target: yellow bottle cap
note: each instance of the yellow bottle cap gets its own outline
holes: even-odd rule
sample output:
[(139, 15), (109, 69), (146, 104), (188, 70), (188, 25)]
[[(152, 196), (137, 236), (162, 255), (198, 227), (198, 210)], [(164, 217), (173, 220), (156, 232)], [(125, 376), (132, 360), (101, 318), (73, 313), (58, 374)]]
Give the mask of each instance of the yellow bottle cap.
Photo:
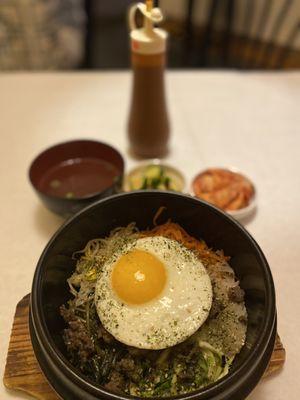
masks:
[[(166, 51), (166, 47), (168, 35), (166, 31), (162, 29), (153, 27), (156, 24), (161, 23), (164, 17), (160, 8), (152, 8), (149, 4), (139, 3), (134, 5), (130, 8), (129, 15), (129, 24), (131, 32), (130, 34), (131, 38), (131, 47), (133, 52), (146, 55), (162, 53)], [(136, 24), (136, 15), (139, 10), (144, 17), (144, 23), (142, 28), (138, 28)]]

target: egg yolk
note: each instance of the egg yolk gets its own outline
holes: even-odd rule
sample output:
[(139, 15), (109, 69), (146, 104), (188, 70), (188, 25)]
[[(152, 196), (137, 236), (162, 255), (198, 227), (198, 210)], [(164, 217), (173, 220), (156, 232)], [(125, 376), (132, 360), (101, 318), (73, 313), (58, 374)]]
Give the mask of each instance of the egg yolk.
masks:
[(112, 287), (120, 299), (127, 303), (137, 305), (146, 303), (157, 297), (162, 291), (166, 283), (166, 272), (164, 264), (156, 257), (152, 254), (148, 252), (140, 250), (133, 250), (122, 256), (115, 264), (112, 274)]

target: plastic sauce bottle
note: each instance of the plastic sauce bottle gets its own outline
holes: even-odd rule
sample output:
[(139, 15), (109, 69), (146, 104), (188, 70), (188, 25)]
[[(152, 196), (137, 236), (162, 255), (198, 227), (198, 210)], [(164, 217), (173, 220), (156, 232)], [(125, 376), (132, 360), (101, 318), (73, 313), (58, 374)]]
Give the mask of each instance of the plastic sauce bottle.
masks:
[[(130, 21), (133, 76), (133, 87), (128, 126), (128, 134), (131, 154), (143, 158), (157, 158), (164, 157), (168, 152), (168, 144), (170, 131), (168, 114), (165, 93), (164, 75), (166, 60), (167, 33), (164, 30), (153, 27), (162, 21), (163, 17), (160, 8), (153, 8), (153, 1), (147, 1), (147, 4), (140, 3), (132, 6), (130, 10), (129, 23)], [(137, 28), (135, 20), (138, 9), (144, 17), (144, 24), (142, 28)]]

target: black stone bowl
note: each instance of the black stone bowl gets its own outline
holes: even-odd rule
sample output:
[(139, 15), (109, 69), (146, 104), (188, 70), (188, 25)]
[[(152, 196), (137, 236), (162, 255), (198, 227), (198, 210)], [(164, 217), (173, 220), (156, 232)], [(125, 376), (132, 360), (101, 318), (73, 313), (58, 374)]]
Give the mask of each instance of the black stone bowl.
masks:
[[(124, 171), (124, 162), (123, 158), (119, 152), (108, 144), (92, 140), (74, 140), (55, 145), (45, 150), (34, 159), (29, 169), (29, 178), (32, 185), (43, 204), (51, 211), (65, 218), (68, 218), (89, 205), (99, 200), (120, 192), (122, 187)], [(69, 198), (54, 196), (46, 192), (42, 183), (45, 175), (52, 168), (66, 161), (76, 159), (83, 159), (85, 158), (92, 158), (107, 162), (113, 165), (118, 173), (118, 175), (112, 184), (103, 190), (83, 197)]]
[(110, 399), (130, 399), (134, 397), (110, 393), (88, 379), (70, 364), (62, 338), (64, 323), (59, 313), (59, 307), (69, 299), (70, 295), (66, 281), (76, 266), (71, 253), (83, 248), (90, 239), (107, 236), (112, 229), (135, 221), (141, 230), (152, 226), (153, 217), (161, 206), (165, 206), (166, 210), (161, 217), (162, 223), (169, 218), (178, 223), (190, 234), (198, 238), (202, 238), (214, 249), (223, 249), (226, 255), (232, 256), (230, 262), (246, 294), (246, 305), (248, 313), (248, 329), (246, 343), (241, 352), (236, 358), (229, 374), (218, 382), (204, 389), (190, 394), (173, 397), (178, 399), (217, 400), (238, 400), (245, 399), (258, 383), (266, 369), (274, 347), (276, 331), (276, 314), (274, 285), (268, 264), (261, 250), (255, 241), (241, 225), (223, 212), (204, 202), (188, 196), (168, 192), (143, 191), (117, 195), (103, 200), (87, 208), (72, 218), (56, 233), (47, 246), (38, 263), (33, 282), (31, 300), (30, 329), (32, 341), (35, 353), (42, 370), (52, 386), (63, 399), (81, 400)]

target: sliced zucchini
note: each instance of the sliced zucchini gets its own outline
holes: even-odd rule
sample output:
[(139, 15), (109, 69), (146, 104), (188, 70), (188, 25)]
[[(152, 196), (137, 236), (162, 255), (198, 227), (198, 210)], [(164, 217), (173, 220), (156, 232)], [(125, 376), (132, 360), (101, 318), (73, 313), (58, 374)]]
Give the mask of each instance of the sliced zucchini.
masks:
[(161, 166), (157, 165), (151, 165), (146, 168), (144, 176), (149, 179), (151, 180), (154, 179), (160, 179), (163, 174), (163, 170)]

